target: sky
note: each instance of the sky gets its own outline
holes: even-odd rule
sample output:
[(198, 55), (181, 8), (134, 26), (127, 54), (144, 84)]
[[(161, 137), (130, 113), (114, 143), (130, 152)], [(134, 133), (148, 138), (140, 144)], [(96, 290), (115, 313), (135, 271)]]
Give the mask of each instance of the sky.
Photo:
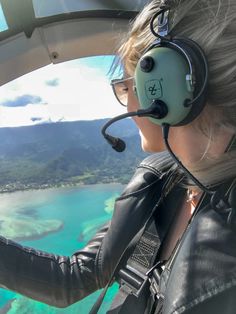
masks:
[(1, 2), (0, 4), (0, 32), (5, 30), (8, 29), (8, 26), (5, 19), (2, 9)]
[[(84, 58), (55, 65), (50, 65), (27, 74), (19, 78), (0, 87), (0, 93), (1, 97), (0, 104), (0, 127), (10, 127), (32, 125), (41, 123), (63, 121), (89, 120), (112, 117), (125, 112), (125, 108), (120, 105), (113, 94), (110, 84), (111, 75), (109, 71), (113, 58), (112, 56), (101, 56), (97, 57)], [(116, 72), (112, 77), (121, 77), (121, 73)]]

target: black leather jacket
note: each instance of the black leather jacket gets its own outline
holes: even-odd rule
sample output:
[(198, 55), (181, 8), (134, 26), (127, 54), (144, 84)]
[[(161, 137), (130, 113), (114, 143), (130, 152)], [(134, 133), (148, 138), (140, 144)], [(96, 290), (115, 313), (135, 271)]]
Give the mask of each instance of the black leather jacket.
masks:
[[(165, 162), (160, 162), (158, 154), (149, 157), (140, 164), (135, 174), (123, 193), (116, 201), (114, 214), (110, 223), (103, 227), (87, 245), (84, 249), (77, 252), (71, 257), (59, 256), (25, 247), (4, 238), (0, 238), (0, 282), (1, 286), (18, 292), (26, 296), (57, 307), (65, 307), (83, 298), (94, 291), (105, 286), (118, 263), (116, 274), (121, 266), (120, 256), (126, 250), (123, 261), (129, 256), (136, 236), (155, 208), (158, 213), (157, 226), (161, 241), (174, 216), (177, 201), (183, 191), (177, 184), (173, 189), (170, 178), (170, 160), (167, 155)], [(229, 214), (219, 214), (208, 205), (196, 217), (186, 233), (178, 251), (171, 265), (163, 271), (161, 281), (161, 290), (165, 294), (163, 314), (176, 313), (217, 313), (232, 314), (236, 312), (236, 233), (234, 229), (229, 227), (226, 221)], [(232, 190), (230, 194), (230, 203), (236, 210), (236, 193)], [(163, 201), (159, 204), (168, 186), (169, 190)]]

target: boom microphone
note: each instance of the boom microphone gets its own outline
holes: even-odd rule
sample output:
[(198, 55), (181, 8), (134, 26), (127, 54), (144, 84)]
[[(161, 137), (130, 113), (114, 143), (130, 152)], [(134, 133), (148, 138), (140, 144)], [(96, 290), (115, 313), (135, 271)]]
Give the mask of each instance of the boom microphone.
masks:
[[(103, 127), (101, 131), (103, 136), (112, 147), (112, 148), (118, 152), (122, 152), (125, 150), (126, 146), (125, 142), (119, 138), (109, 135), (106, 131), (108, 127), (117, 121), (125, 118), (134, 116), (143, 117), (150, 117), (158, 119), (164, 118), (167, 115), (168, 111), (167, 107), (163, 101), (158, 100), (154, 100), (152, 104), (149, 108), (145, 109), (141, 109), (134, 112), (130, 112), (120, 115), (109, 120)], [(168, 141), (169, 127), (171, 126), (165, 123), (162, 125), (163, 137), (166, 147), (170, 154), (173, 159), (194, 183), (202, 190), (206, 193), (213, 195), (215, 191), (211, 190), (205, 186), (196, 178), (189, 171), (180, 161), (174, 153), (171, 148)]]
[(114, 123), (125, 118), (134, 116), (143, 117), (150, 117), (158, 119), (162, 119), (163, 118), (167, 115), (168, 111), (166, 104), (162, 101), (158, 100), (154, 100), (150, 107), (146, 109), (141, 109), (133, 112), (129, 112), (124, 114), (119, 115), (109, 120), (103, 127), (101, 131), (102, 134), (106, 140), (112, 147), (112, 148), (118, 152), (122, 152), (125, 150), (126, 146), (125, 142), (121, 139), (110, 135), (110, 134), (106, 133), (107, 128)]

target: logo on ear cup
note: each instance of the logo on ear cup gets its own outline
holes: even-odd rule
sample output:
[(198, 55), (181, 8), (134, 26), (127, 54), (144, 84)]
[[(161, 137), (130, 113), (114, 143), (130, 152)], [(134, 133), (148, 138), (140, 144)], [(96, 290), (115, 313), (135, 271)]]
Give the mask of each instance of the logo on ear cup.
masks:
[(162, 91), (162, 87), (161, 80), (153, 79), (148, 81), (145, 84), (145, 89), (146, 97), (151, 100), (159, 98), (161, 98), (163, 94)]

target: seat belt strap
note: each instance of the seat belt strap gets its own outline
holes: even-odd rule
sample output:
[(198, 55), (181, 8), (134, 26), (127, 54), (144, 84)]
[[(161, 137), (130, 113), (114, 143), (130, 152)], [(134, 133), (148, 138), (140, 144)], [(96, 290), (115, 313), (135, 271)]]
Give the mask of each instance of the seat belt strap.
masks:
[(110, 308), (106, 313), (109, 314), (129, 314), (133, 313), (138, 314), (144, 314), (145, 312), (146, 306), (148, 299), (150, 293), (147, 285), (144, 290), (143, 288), (140, 293), (138, 298), (132, 293), (132, 289), (127, 286), (128, 285), (123, 285), (122, 287), (121, 285), (119, 292), (115, 297)]

